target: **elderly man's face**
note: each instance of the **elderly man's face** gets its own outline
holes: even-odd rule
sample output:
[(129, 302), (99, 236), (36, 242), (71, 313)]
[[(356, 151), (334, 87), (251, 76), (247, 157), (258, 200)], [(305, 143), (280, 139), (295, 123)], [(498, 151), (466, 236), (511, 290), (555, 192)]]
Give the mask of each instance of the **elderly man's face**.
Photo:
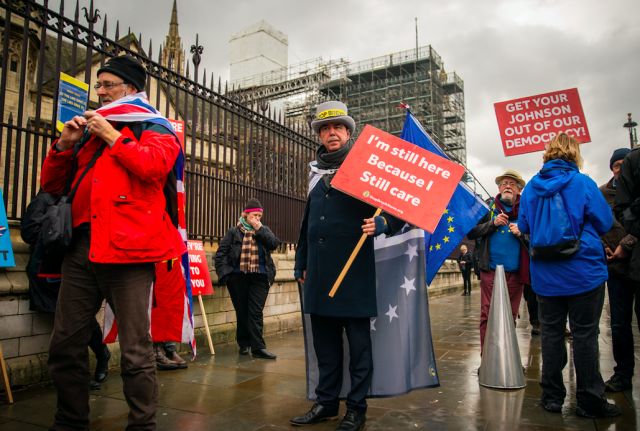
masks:
[(126, 96), (128, 94), (134, 94), (138, 91), (131, 85), (123, 83), (123, 79), (115, 75), (108, 72), (102, 72), (98, 77), (96, 85), (100, 85), (96, 92), (103, 105), (106, 105), (121, 98)]
[(328, 123), (321, 126), (319, 133), (320, 139), (329, 153), (336, 151), (344, 145), (350, 139), (350, 131), (344, 124), (338, 123)]
[(500, 184), (499, 189), (502, 199), (504, 203), (509, 204), (513, 203), (520, 192), (519, 185), (517, 181), (509, 178), (503, 178)]

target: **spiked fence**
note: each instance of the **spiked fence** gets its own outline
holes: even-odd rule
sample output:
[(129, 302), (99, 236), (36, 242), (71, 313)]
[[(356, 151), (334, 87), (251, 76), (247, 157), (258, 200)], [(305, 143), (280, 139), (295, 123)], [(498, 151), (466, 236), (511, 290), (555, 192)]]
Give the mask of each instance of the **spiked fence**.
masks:
[[(147, 53), (142, 49), (141, 40), (129, 31), (121, 38), (118, 22), (113, 40), (108, 37), (107, 15), (94, 8), (82, 8), (87, 26), (81, 24), (81, 10), (76, 2), (73, 20), (65, 16), (65, 2), (61, 0), (59, 12), (48, 9), (48, 2), (0, 0), (0, 19), (2, 23), (0, 91), (0, 163), (1, 186), (9, 220), (21, 220), (28, 204), (38, 191), (40, 169), (50, 147), (57, 137), (57, 102), (60, 72), (64, 72), (91, 85), (96, 81), (96, 72), (108, 58), (125, 53), (138, 58), (147, 69), (146, 92), (152, 105), (168, 118), (184, 121), (187, 161), (185, 178), (187, 226), (189, 237), (210, 240), (222, 237), (227, 229), (235, 224), (245, 202), (252, 196), (260, 199), (265, 209), (264, 221), (284, 243), (295, 243), (306, 198), (308, 167), (318, 143), (306, 125), (294, 123), (272, 110), (266, 101), (253, 99), (240, 89), (230, 88), (218, 78), (216, 90), (213, 73), (208, 79), (206, 70), (200, 75), (199, 67), (203, 48), (197, 41), (192, 47), (193, 79), (187, 63), (185, 76), (178, 73), (182, 65), (170, 69), (162, 66), (162, 49), (158, 53), (156, 62), (152, 58), (153, 43), (150, 39)], [(101, 104), (94, 92), (89, 95), (89, 109), (96, 109)], [(99, 19), (103, 20), (101, 34), (93, 29)]]

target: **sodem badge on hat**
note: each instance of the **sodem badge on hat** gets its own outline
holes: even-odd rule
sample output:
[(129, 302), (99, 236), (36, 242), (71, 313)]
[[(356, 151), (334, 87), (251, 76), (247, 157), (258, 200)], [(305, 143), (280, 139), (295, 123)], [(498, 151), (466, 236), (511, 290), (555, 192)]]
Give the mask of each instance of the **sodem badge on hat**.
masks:
[(337, 101), (328, 101), (318, 105), (317, 110), (316, 118), (312, 121), (311, 126), (314, 132), (318, 135), (322, 125), (329, 123), (339, 123), (345, 125), (350, 131), (352, 135), (355, 131), (355, 122), (353, 118), (348, 115), (348, 108), (344, 103)]

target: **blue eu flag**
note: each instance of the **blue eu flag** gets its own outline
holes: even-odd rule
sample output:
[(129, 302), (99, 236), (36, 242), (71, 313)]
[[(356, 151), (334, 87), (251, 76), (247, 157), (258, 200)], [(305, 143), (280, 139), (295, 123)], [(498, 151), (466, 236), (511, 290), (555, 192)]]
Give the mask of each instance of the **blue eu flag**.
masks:
[[(464, 183), (460, 181), (438, 225), (432, 235), (425, 231), (427, 285), (430, 285), (433, 279), (444, 262), (465, 236), (489, 210), (488, 206)], [(441, 148), (431, 139), (418, 120), (407, 110), (407, 114), (400, 138), (440, 156), (449, 159)]]

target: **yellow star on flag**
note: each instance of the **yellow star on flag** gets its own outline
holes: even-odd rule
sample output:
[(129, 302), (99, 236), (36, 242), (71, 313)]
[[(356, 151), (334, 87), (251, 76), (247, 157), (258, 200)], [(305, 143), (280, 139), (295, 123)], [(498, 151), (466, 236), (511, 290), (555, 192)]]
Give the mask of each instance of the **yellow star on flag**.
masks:
[(448, 230), (450, 233), (454, 232), (454, 227), (450, 226), (448, 229)]
[(433, 250), (433, 246), (430, 246), (430, 249), (428, 250), (432, 251)]
[(441, 246), (442, 245), (438, 244), (436, 246), (436, 250), (440, 250)]
[(450, 210), (446, 209), (445, 208), (444, 214), (448, 214), (448, 211)]
[(447, 219), (450, 224), (453, 220), (453, 217), (448, 217), (448, 219)]
[(445, 243), (449, 242), (449, 238), (445, 236), (443, 240)]

